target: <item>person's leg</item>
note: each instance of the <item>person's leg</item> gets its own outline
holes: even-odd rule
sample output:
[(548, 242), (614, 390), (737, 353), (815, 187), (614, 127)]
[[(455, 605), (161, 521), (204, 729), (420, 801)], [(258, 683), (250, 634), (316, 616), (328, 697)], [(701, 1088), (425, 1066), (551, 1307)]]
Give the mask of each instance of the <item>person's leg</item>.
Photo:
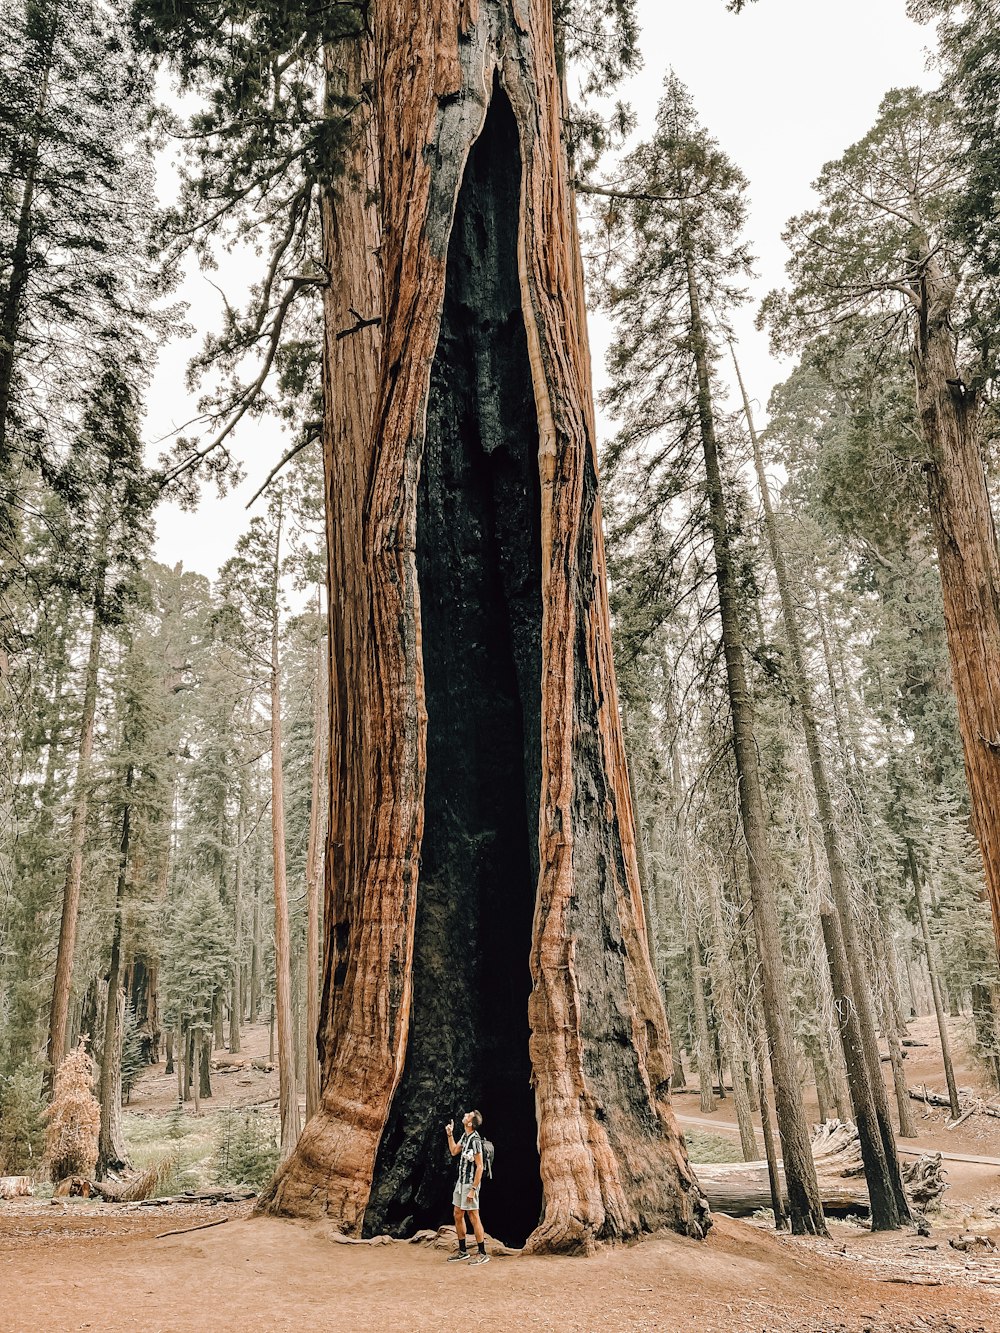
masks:
[(480, 1217), (480, 1213), (478, 1209), (469, 1213), (476, 1241), (481, 1252), (484, 1252), (484, 1246), (485, 1232)]

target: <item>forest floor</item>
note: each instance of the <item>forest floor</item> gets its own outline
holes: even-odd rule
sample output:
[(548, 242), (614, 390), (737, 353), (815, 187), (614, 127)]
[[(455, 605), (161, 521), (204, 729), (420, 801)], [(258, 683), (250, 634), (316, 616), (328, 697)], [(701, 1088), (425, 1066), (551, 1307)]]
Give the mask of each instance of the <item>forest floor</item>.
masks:
[[(917, 1133), (914, 1139), (898, 1139), (899, 1153), (910, 1160), (920, 1152), (942, 1152), (948, 1186), (936, 1224), (985, 1231), (1000, 1229), (1000, 1119), (976, 1113), (953, 1129), (947, 1128), (950, 1111), (914, 1100), (912, 1106)], [(945, 1093), (945, 1084), (936, 1022), (932, 1014), (909, 1021), (909, 1039), (925, 1044), (904, 1048), (907, 1087)], [(731, 1093), (710, 1113), (701, 1112), (697, 1080), (693, 1079), (689, 1089), (671, 1093), (675, 1109), (683, 1127), (730, 1138), (737, 1146), (739, 1141)], [(973, 1090), (976, 1095), (1000, 1104), (1000, 1096), (988, 1088), (983, 1073), (971, 1055), (971, 1019), (949, 1019), (949, 1037), (958, 1088)], [(810, 1124), (819, 1120), (814, 1087), (807, 1086), (804, 1105)], [(891, 1107), (896, 1107), (888, 1064), (883, 1064)], [(970, 1158), (986, 1158), (985, 1162), (962, 1160)]]
[[(709, 1333), (994, 1333), (1000, 1326), (1000, 1250), (955, 1251), (948, 1240), (970, 1230), (1000, 1245), (1000, 1166), (947, 1160), (949, 1191), (926, 1239), (907, 1233), (873, 1236), (857, 1222), (832, 1222), (829, 1241), (776, 1235), (765, 1221), (739, 1222), (719, 1216), (706, 1243), (661, 1234), (636, 1245), (604, 1250), (589, 1260), (501, 1255), (483, 1269), (444, 1263), (455, 1239), (445, 1230), (432, 1245), (403, 1242), (343, 1243), (328, 1226), (250, 1217), (250, 1204), (111, 1205), (83, 1199), (28, 1198), (0, 1204), (0, 1333), (74, 1330), (224, 1333), (301, 1329), (372, 1333), (451, 1328), (541, 1330), (698, 1330)], [(249, 1066), (250, 1057), (266, 1065), (268, 1030), (260, 1026), (243, 1034), (248, 1068), (213, 1074), (214, 1095), (195, 1117), (190, 1103), (176, 1115), (176, 1081), (159, 1067), (149, 1070), (134, 1092), (125, 1125), (138, 1163), (147, 1164), (166, 1151), (179, 1157), (171, 1191), (212, 1182), (220, 1131), (228, 1107), (253, 1106), (266, 1116), (277, 1093), (277, 1071)], [(915, 1105), (919, 1135), (905, 1146), (1000, 1160), (1000, 1121), (977, 1114), (950, 1132), (944, 1114)], [(713, 1156), (734, 1139), (731, 1097), (704, 1116), (695, 1090), (675, 1097), (682, 1122), (710, 1131)], [(911, 1086), (944, 1087), (932, 1019), (911, 1023), (911, 1037), (928, 1045), (908, 1048), (907, 1072)], [(964, 1023), (957, 1020), (952, 1033), (959, 1085), (986, 1091), (966, 1052)]]

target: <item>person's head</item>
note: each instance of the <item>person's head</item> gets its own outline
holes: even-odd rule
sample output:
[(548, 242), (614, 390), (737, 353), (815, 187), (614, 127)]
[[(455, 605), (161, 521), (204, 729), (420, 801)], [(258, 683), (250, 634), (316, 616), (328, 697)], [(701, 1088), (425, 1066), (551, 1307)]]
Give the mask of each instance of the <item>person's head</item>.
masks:
[(483, 1118), (479, 1110), (474, 1109), (464, 1113), (462, 1119), (463, 1127), (466, 1133), (469, 1133), (479, 1129), (482, 1124)]

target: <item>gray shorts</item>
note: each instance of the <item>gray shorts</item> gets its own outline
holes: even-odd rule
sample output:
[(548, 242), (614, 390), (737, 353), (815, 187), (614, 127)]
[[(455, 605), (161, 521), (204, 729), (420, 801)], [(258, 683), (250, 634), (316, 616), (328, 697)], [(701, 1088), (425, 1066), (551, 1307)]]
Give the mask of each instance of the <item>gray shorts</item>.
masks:
[[(453, 1207), (469, 1212), (479, 1211), (479, 1189), (470, 1185), (463, 1185), (457, 1182), (453, 1194)], [(471, 1202), (467, 1202), (471, 1196)]]

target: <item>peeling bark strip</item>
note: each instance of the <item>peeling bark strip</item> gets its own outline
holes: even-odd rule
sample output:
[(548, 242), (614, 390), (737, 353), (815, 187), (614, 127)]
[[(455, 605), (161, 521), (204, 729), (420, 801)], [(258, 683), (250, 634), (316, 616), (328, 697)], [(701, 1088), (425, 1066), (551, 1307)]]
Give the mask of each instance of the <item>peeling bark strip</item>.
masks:
[[(412, 1022), (414, 1052), (442, 987), (455, 1024), (495, 1002), (484, 969), (434, 968), (422, 920), (434, 895), (418, 900), (422, 849), (446, 880), (462, 864), (443, 839), (437, 784), (447, 783), (450, 758), (434, 746), (441, 654), (420, 636), (441, 620), (434, 499), (445, 476), (472, 476), (459, 494), (481, 507), (483, 534), (463, 589), (494, 632), (499, 614), (484, 589), (499, 586), (510, 616), (533, 601), (535, 622), (517, 645), (509, 628), (511, 707), (522, 698), (522, 753), (499, 763), (494, 782), (513, 785), (530, 806), (525, 890), (534, 921), (524, 932), (525, 984), (542, 1212), (528, 1248), (586, 1252), (600, 1239), (625, 1238), (664, 1225), (701, 1236), (708, 1214), (668, 1101), (671, 1055), (665, 1017), (649, 959), (613, 670), (580, 259), (561, 137), (561, 105), (549, 0), (377, 0), (373, 6), (375, 127), (380, 194), (379, 229), (364, 201), (373, 160), (359, 116), (355, 179), (327, 196), (323, 212), (331, 283), (326, 313), (327, 485), (331, 542), (331, 827), (327, 866), (327, 947), (320, 1032), (324, 1079), (321, 1106), (260, 1206), (281, 1213), (331, 1216), (353, 1236), (388, 1215), (400, 1229), (440, 1206), (433, 1171), (419, 1184), (405, 1165), (440, 1153), (441, 1122), (459, 1109), (446, 1099), (480, 1088), (461, 1051), (435, 1050), (435, 1069), (406, 1064)], [(504, 289), (509, 276), (523, 323), (522, 380), (527, 432), (499, 420), (493, 442), (480, 388), (458, 388), (434, 358), (452, 356), (457, 374), (480, 370), (485, 314), (470, 311), (471, 342), (459, 348), (445, 302)], [(494, 444), (518, 477), (519, 457), (537, 465), (537, 584), (515, 589), (511, 563), (530, 533), (508, 532), (494, 505), (515, 483), (485, 472)], [(520, 201), (515, 255), (491, 234), (483, 272), (464, 283), (447, 266), (471, 259), (468, 231), (512, 186)], [(337, 341), (353, 310), (377, 309), (368, 277), (380, 237), (383, 324)], [(493, 117), (513, 117), (516, 136), (491, 119), (501, 161), (465, 171), (494, 99)], [(360, 88), (366, 55), (331, 51), (331, 82)], [(536, 1150), (518, 1134), (505, 1144), (500, 1119), (490, 1125), (509, 1171)], [(538, 703), (521, 692), (532, 635), (540, 648)], [(447, 425), (446, 393), (470, 413), (466, 434)], [(490, 919), (470, 888), (451, 910), (480, 912), (480, 934)], [(462, 791), (463, 831), (483, 813)], [(391, 1207), (401, 1189), (413, 1203), (405, 1219)], [(426, 783), (428, 844), (423, 850)]]

